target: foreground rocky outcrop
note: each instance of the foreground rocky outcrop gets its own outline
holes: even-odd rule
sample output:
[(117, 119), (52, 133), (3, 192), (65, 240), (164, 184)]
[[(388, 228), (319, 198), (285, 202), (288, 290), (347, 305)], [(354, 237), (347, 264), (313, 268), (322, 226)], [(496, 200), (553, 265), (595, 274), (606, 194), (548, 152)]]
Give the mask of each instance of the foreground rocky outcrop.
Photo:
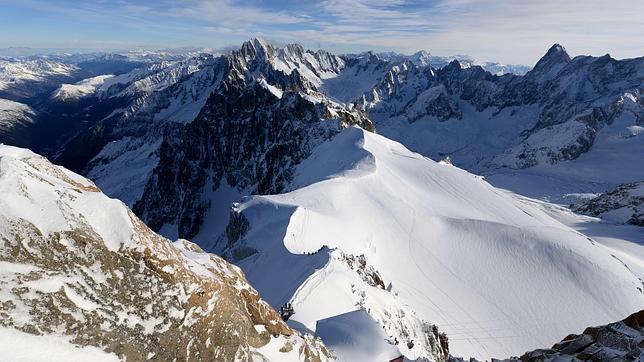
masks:
[[(618, 361), (638, 361), (644, 358), (644, 309), (621, 321), (598, 327), (589, 327), (580, 335), (571, 334), (549, 349), (542, 349), (528, 352), (520, 357), (520, 361), (556, 361), (565, 360)], [(514, 358), (510, 360), (518, 360)]]
[[(639, 361), (644, 359), (644, 310), (640, 310), (621, 321), (601, 326), (586, 328), (580, 335), (570, 334), (550, 349), (539, 349), (528, 352), (519, 357), (513, 357), (502, 361), (540, 362), (559, 361), (595, 361), (599, 362), (618, 361)], [(463, 361), (462, 358), (451, 357), (450, 361), (454, 362)], [(469, 361), (476, 361), (474, 358)]]
[(320, 341), (309, 336), (305, 338), (291, 330), (248, 283), (240, 269), (213, 255), (205, 253), (193, 243), (182, 239), (173, 243), (153, 232), (119, 201), (108, 198), (90, 181), (66, 170), (27, 150), (0, 145), (0, 327), (38, 335), (62, 336), (78, 346), (96, 346), (125, 360), (270, 360), (286, 358), (316, 361), (328, 359), (329, 353)]

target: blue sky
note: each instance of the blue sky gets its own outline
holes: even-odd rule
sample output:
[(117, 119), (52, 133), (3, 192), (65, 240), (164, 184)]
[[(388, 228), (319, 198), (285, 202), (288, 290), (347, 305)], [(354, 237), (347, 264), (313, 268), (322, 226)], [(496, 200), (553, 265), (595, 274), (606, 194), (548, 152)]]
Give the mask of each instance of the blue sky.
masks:
[(131, 0), (0, 0), (0, 48), (14, 46), (40, 48), (79, 49), (102, 49), (161, 48), (191, 46), (219, 48), (239, 44), (250, 37), (259, 36), (278, 42), (298, 42), (309, 48), (323, 48), (338, 52), (395, 50), (407, 54), (422, 49), (438, 55), (469, 54), (479, 59), (532, 65), (555, 42), (563, 44), (571, 54), (612, 55), (619, 58), (644, 56), (644, 0), (411, 0), (274, 0), (235, 1), (231, 0), (161, 0), (153, 1)]

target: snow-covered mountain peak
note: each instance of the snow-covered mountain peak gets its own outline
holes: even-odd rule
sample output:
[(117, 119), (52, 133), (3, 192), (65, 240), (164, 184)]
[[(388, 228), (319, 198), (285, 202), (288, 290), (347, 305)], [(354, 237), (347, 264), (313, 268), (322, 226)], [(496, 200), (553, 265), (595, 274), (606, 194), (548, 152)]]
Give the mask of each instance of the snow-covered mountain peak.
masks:
[[(440, 330), (455, 336), (450, 341), (450, 353), (457, 355), (471, 355), (487, 358), (521, 353), (526, 350), (554, 343), (572, 330), (621, 318), (644, 304), (642, 284), (636, 275), (596, 243), (549, 216), (540, 209), (490, 185), (481, 178), (456, 167), (435, 162), (410, 151), (398, 143), (357, 128), (348, 128), (329, 142), (321, 145), (296, 169), (294, 183), (301, 188), (285, 194), (249, 197), (237, 206), (228, 234), (231, 238), (220, 246), (245, 270), (251, 282), (276, 306), (290, 298), (299, 312), (292, 318), (301, 326), (314, 330), (315, 321), (355, 309), (356, 304), (361, 305), (394, 337), (418, 333), (422, 320), (437, 324)], [(388, 289), (357, 281), (338, 255), (327, 254), (325, 246), (348, 255), (359, 255)], [(403, 354), (415, 358), (435, 352), (429, 340), (423, 349), (398, 347)], [(494, 319), (496, 330), (502, 330), (513, 339), (496, 339), (483, 323)], [(399, 323), (392, 323), (392, 315), (404, 315)], [(281, 270), (280, 265), (289, 265), (288, 270)]]
[(259, 57), (265, 58), (269, 58), (274, 55), (275, 49), (272, 44), (262, 38), (256, 37), (244, 42), (240, 48), (240, 52), (248, 59), (258, 58)]
[(412, 55), (412, 56), (420, 58), (427, 57), (433, 56), (432, 55), (429, 51), (423, 50), (421, 50), (413, 54)]
[[(314, 90), (321, 85), (324, 79), (335, 77), (345, 66), (344, 60), (340, 57), (322, 50), (312, 51), (304, 49), (300, 44), (288, 44), (282, 47), (275, 46), (260, 38), (253, 38), (243, 44), (239, 51), (232, 52), (230, 57), (231, 63), (239, 75), (246, 74), (254, 78), (262, 73), (270, 84), (283, 83), (284, 76), (291, 76), (290, 82), (303, 83), (304, 87), (310, 90)], [(277, 73), (283, 73), (282, 77)]]
[(424, 50), (420, 50), (409, 57), (410, 61), (420, 66), (426, 66), (431, 64), (431, 62), (432, 54), (429, 52)]
[(533, 69), (528, 72), (527, 76), (535, 78), (541, 81), (551, 80), (558, 72), (571, 62), (571, 58), (564, 47), (558, 44), (554, 44), (536, 64)]
[(462, 63), (457, 59), (453, 59), (453, 60), (449, 62), (447, 66), (445, 66), (442, 70), (447, 73), (460, 71), (460, 70), (468, 68), (468, 66), (467, 66)]
[(566, 57), (570, 58), (568, 54), (566, 49), (561, 44), (555, 43), (549, 49), (546, 54), (546, 56), (550, 56), (554, 54), (559, 54), (563, 56), (568, 56)]

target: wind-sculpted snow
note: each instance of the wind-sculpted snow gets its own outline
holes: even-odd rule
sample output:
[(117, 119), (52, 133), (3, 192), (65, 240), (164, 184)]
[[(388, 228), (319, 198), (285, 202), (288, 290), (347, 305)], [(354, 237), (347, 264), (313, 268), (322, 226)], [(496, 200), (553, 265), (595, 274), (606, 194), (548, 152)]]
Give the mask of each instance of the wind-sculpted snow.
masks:
[[(399, 351), (410, 357), (426, 356), (439, 351), (431, 346), (431, 338), (411, 349), (404, 347), (407, 339), (421, 340), (423, 320), (434, 323), (449, 337), (450, 354), (483, 358), (517, 355), (526, 350), (552, 344), (571, 331), (619, 319), (644, 306), (641, 281), (621, 262), (592, 240), (557, 221), (537, 207), (495, 189), (479, 177), (447, 164), (438, 163), (408, 150), (400, 144), (356, 128), (350, 128), (314, 150), (311, 157), (297, 168), (295, 182), (300, 188), (285, 194), (249, 197), (233, 209), (247, 224), (240, 237), (224, 247), (225, 255), (234, 255), (236, 250), (253, 250), (238, 262), (256, 288), (271, 295), (268, 302), (277, 306), (291, 300), (296, 308), (292, 326), (310, 330), (315, 329), (315, 321), (362, 307), (393, 336), (400, 340)], [(342, 255), (361, 255), (386, 287), (367, 281), (348, 265)], [(328, 176), (313, 173), (308, 160), (325, 166)], [(323, 269), (317, 270), (320, 262), (327, 262)], [(393, 318), (399, 325), (387, 325)], [(339, 250), (329, 253), (326, 248)]]
[[(513, 357), (497, 361), (502, 362), (542, 362), (575, 361), (641, 361), (644, 357), (644, 347), (642, 342), (644, 338), (644, 309), (630, 315), (623, 320), (600, 326), (587, 327), (581, 334), (570, 334), (549, 348), (542, 348), (527, 352), (518, 357)], [(451, 357), (448, 362), (463, 362), (467, 359), (455, 357)], [(479, 361), (470, 359), (469, 362), (477, 362)]]
[[(4, 103), (2, 141), (32, 143), (53, 159), (92, 178), (103, 191), (133, 207), (148, 225), (169, 238), (191, 237), (205, 250), (218, 252), (240, 265), (275, 308), (289, 301), (297, 308), (290, 325), (304, 331), (314, 331), (317, 321), (362, 308), (405, 356), (443, 359), (449, 351), (433, 322), (449, 334), (454, 354), (504, 357), (549, 344), (581, 326), (619, 319), (642, 306), (640, 245), (615, 240), (603, 225), (568, 223), (601, 239), (602, 246), (555, 220), (563, 213), (493, 188), (480, 177), (450, 166), (450, 162), (484, 174), (497, 185), (556, 202), (564, 202), (644, 179), (641, 155), (644, 148), (644, 60), (581, 56), (571, 58), (562, 46), (555, 44), (527, 75), (496, 75), (466, 59), (441, 60), (423, 52), (410, 57), (387, 54), (335, 55), (322, 50), (313, 52), (295, 44), (276, 46), (262, 39), (251, 39), (237, 50), (218, 56), (209, 53), (60, 56), (49, 59), (0, 61), (0, 96), (14, 101)], [(84, 215), (83, 225), (99, 235), (107, 252), (119, 251), (134, 218), (119, 202), (106, 201), (100, 213), (91, 205), (104, 199), (96, 195), (80, 198), (72, 192), (73, 209)], [(620, 222), (625, 210), (639, 223), (638, 207), (610, 192), (587, 212), (606, 216), (617, 205)], [(37, 197), (51, 207), (51, 217), (29, 220), (37, 230), (49, 230), (70, 218), (46, 197)], [(40, 215), (38, 208), (22, 208), (18, 192), (5, 195), (10, 210), (25, 218)], [(102, 302), (71, 293), (65, 295), (91, 310)], [(352, 124), (374, 131), (400, 143), (356, 129)], [(249, 194), (274, 194), (245, 198), (230, 211), (230, 204)], [(279, 354), (273, 343), (255, 350)], [(640, 236), (630, 229), (619, 240)], [(95, 187), (69, 175), (84, 187)], [(447, 160), (437, 164), (426, 157)]]
[(27, 150), (0, 145), (0, 237), (3, 241), (0, 251), (0, 333), (15, 339), (18, 347), (32, 341), (39, 341), (53, 353), (65, 353), (72, 359), (78, 359), (71, 345), (84, 346), (89, 358), (102, 357), (92, 345), (125, 360), (249, 360), (253, 359), (319, 361), (328, 359), (328, 352), (318, 339), (294, 333), (246, 281), (240, 269), (186, 240), (178, 240), (173, 243), (151, 231), (120, 201), (106, 197), (91, 181), (55, 165)]

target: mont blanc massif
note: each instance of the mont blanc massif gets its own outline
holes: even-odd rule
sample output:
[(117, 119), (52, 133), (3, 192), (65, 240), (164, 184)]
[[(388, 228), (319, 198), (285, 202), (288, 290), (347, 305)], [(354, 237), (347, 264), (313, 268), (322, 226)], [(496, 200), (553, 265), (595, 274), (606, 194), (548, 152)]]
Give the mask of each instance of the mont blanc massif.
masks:
[(315, 361), (446, 361), (500, 359), (530, 361), (636, 361), (644, 357), (644, 58), (618, 60), (609, 56), (573, 56), (555, 43), (532, 68), (483, 62), (467, 57), (439, 57), (423, 51), (410, 56), (393, 53), (334, 54), (255, 38), (226, 53), (205, 50), (9, 56), (0, 58), (0, 339), (0, 360)]

